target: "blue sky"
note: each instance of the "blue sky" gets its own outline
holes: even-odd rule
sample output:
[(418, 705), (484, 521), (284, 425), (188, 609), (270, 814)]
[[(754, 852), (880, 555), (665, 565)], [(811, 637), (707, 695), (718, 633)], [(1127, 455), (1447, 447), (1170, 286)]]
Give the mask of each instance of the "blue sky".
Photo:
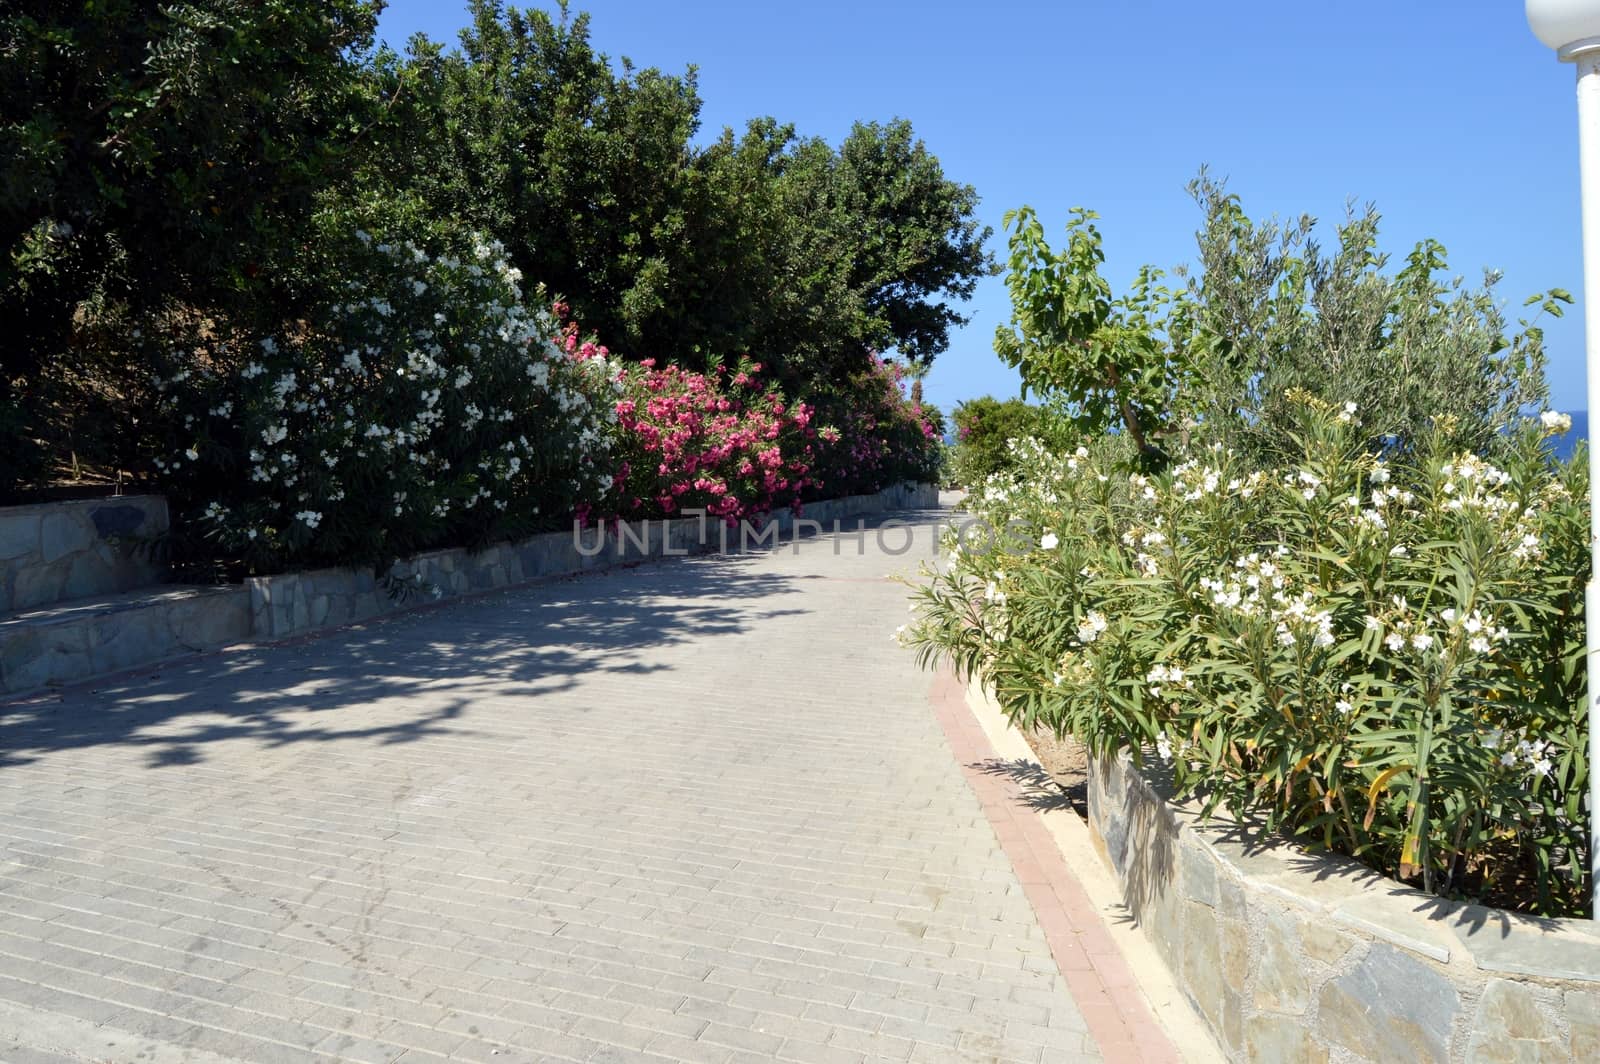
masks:
[[(1004, 259), (1001, 215), (1024, 203), (1036, 207), (1055, 243), (1073, 205), (1099, 211), (1110, 279), (1119, 291), (1145, 261), (1165, 268), (1192, 261), (1199, 214), (1184, 188), (1202, 164), (1227, 180), (1252, 216), (1313, 214), (1328, 240), (1349, 199), (1375, 202), (1384, 216), (1382, 246), (1398, 261), (1419, 238), (1434, 236), (1447, 247), (1453, 271), (1475, 282), (1487, 266), (1505, 274), (1497, 292), (1514, 317), (1524, 296), (1557, 285), (1582, 296), (1574, 75), (1531, 35), (1516, 0), (1341, 0), (1337, 3), (1145, 0), (950, 3), (940, 0), (773, 3), (762, 0), (589, 0), (593, 41), (600, 51), (670, 72), (699, 67), (704, 140), (765, 114), (838, 144), (854, 121), (908, 117), (950, 177), (976, 186), (995, 257)], [(981, 394), (1015, 395), (1018, 378), (992, 354), (992, 335), (1010, 311), (1002, 280), (987, 279), (965, 309), (972, 319), (933, 366), (926, 392), (941, 407)], [(1567, 410), (1585, 405), (1581, 304), (1547, 328), (1553, 405)], [(454, 43), (466, 6), (438, 0), (397, 0), (380, 20), (380, 35), (398, 47), (415, 31)]]

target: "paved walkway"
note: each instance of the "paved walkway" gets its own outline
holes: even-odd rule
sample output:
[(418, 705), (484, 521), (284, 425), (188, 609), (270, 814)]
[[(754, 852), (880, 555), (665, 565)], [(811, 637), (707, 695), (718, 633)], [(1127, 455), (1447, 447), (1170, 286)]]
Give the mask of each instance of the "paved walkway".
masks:
[(235, 651), (41, 703), (0, 706), (0, 1061), (445, 1061), (1082, 1061), (1100, 1056), (1020, 882), (929, 705), (930, 679), (889, 636), (906, 618), (906, 589), (883, 578), (928, 556), (932, 515), (924, 514), (913, 552), (890, 557), (906, 536), (819, 538), (772, 553), (684, 559), (514, 590), (294, 644)]

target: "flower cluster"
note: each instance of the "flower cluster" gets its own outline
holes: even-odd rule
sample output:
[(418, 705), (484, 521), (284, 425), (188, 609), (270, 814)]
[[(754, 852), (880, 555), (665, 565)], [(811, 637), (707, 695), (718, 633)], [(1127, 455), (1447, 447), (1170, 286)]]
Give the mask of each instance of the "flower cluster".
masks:
[(1494, 728), (1484, 735), (1481, 742), (1484, 748), (1497, 754), (1497, 762), (1501, 767), (1514, 769), (1520, 766), (1535, 777), (1544, 777), (1549, 775), (1554, 767), (1553, 755), (1557, 753), (1556, 745), (1546, 740), (1529, 740), (1524, 737), (1510, 743), (1504, 729)]
[(1164, 685), (1181, 685), (1187, 688), (1193, 688), (1193, 679), (1187, 678), (1183, 667), (1175, 665), (1167, 665), (1158, 663), (1149, 669), (1145, 678), (1152, 696), (1160, 699)]
[(1322, 649), (1334, 644), (1333, 615), (1331, 609), (1319, 608), (1318, 594), (1307, 588), (1291, 594), (1278, 562), (1291, 553), (1281, 543), (1267, 558), (1255, 551), (1234, 561), (1229, 580), (1201, 576), (1198, 582), (1201, 588), (1210, 592), (1212, 604), (1219, 609), (1234, 611), (1246, 618), (1263, 617), (1272, 626), (1275, 640), (1281, 647), (1293, 647), (1302, 639), (1309, 639), (1311, 645)]
[(685, 510), (701, 510), (731, 523), (785, 505), (798, 506), (810, 480), (816, 430), (811, 426), (812, 410), (804, 403), (789, 404), (775, 387), (761, 382), (762, 365), (743, 361), (732, 373), (700, 374), (647, 360), (637, 367), (619, 370), (615, 378), (622, 392), (614, 406), (622, 461), (612, 504), (619, 517), (650, 513), (669, 515)]
[(154, 407), (167, 434), (167, 456), (155, 463), (174, 503), (191, 509), (208, 534), (258, 572), (309, 562), (371, 562), (446, 543), (477, 542), (552, 524), (609, 489), (613, 464), (609, 418), (615, 388), (604, 360), (581, 360), (563, 347), (561, 329), (549, 311), (523, 300), (517, 273), (495, 243), (475, 240), (460, 253), (432, 256), (413, 243), (379, 241), (358, 229), (348, 251), (348, 280), (338, 300), (314, 309), (310, 318), (267, 336), (210, 325), (178, 346), (152, 351)]
[(1511, 634), (1506, 627), (1495, 625), (1489, 616), (1477, 608), (1464, 612), (1449, 606), (1432, 615), (1412, 608), (1405, 595), (1393, 595), (1385, 609), (1365, 617), (1366, 630), (1381, 634), (1383, 644), (1393, 655), (1409, 651), (1439, 653), (1456, 652), (1463, 647), (1472, 654), (1489, 656), (1510, 640)]
[(899, 482), (933, 482), (938, 478), (942, 427), (934, 410), (910, 402), (902, 392), (902, 368), (873, 354), (865, 370), (837, 383), (832, 393), (816, 396), (818, 432), (813, 478), (832, 495), (868, 494)]

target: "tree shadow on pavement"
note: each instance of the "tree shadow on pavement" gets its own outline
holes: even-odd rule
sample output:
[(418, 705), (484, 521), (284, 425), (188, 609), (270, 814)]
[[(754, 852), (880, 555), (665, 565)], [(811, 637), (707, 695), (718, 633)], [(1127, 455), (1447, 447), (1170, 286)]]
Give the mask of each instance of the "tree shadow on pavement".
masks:
[(1021, 758), (1015, 759), (992, 758), (971, 765), (989, 776), (1005, 777), (1017, 784), (1021, 792), (1020, 802), (1035, 811), (1071, 810), (1081, 816), (1087, 813), (1087, 794), (1086, 783), (1072, 789), (1063, 788), (1056, 779), (1035, 762)]
[(371, 739), (385, 744), (410, 743), (437, 733), (474, 734), (461, 714), (477, 700), (529, 699), (582, 688), (587, 677), (615, 673), (644, 676), (671, 671), (689, 644), (739, 636), (771, 618), (808, 612), (800, 595), (806, 582), (823, 577), (757, 571), (752, 556), (707, 555), (651, 564), (602, 570), (448, 603), (290, 641), (182, 659), (113, 680), (0, 704), (0, 768), (28, 763), (51, 751), (116, 744), (149, 747), (145, 763), (152, 768), (200, 763), (207, 744), (242, 739), (273, 745)]

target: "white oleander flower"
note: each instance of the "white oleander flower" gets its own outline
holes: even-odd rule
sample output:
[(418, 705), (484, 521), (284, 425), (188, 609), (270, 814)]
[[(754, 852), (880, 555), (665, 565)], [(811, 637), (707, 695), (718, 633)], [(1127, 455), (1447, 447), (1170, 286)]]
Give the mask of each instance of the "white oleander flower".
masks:
[(1548, 410), (1540, 413), (1540, 422), (1548, 434), (1563, 434), (1571, 429), (1571, 417), (1564, 413)]

